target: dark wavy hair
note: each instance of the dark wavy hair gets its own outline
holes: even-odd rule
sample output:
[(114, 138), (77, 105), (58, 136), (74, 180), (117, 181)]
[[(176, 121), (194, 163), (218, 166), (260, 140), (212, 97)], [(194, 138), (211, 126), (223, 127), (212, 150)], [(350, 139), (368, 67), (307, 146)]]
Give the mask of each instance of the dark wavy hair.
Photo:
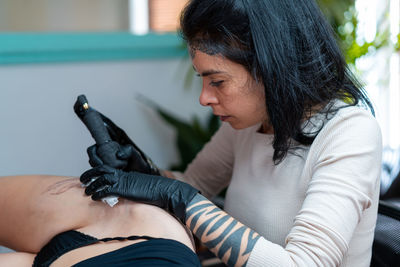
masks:
[(304, 119), (309, 119), (314, 112), (324, 112), (328, 116), (336, 113), (339, 108), (329, 104), (335, 99), (343, 99), (349, 106), (361, 103), (374, 114), (374, 110), (362, 86), (352, 74), (347, 65), (336, 41), (334, 32), (325, 19), (314, 0), (191, 0), (182, 12), (181, 19), (181, 35), (191, 48), (212, 55), (218, 54), (245, 67), (254, 78), (263, 82), (265, 89), (265, 99), (269, 121), (274, 131), (273, 147), (274, 151), (273, 159), (276, 165), (285, 158), (294, 140), (304, 145), (311, 145), (323, 125), (312, 133), (304, 133)]

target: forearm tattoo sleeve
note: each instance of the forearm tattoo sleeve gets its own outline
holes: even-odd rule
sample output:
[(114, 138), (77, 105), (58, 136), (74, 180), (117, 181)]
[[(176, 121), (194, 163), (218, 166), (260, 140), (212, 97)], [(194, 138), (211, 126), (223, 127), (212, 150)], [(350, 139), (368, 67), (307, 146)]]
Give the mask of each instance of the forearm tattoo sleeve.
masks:
[(197, 194), (187, 207), (186, 220), (186, 224), (196, 236), (200, 239), (203, 244), (226, 264), (229, 266), (246, 266), (250, 254), (260, 235), (238, 221), (220, 209), (200, 194)]

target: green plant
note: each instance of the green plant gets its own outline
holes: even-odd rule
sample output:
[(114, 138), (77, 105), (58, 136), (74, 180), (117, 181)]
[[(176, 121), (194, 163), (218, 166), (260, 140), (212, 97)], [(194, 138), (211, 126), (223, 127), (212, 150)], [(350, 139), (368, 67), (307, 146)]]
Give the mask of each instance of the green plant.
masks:
[(334, 29), (337, 29), (339, 26), (344, 24), (343, 22), (345, 18), (345, 13), (350, 7), (354, 6), (355, 2), (355, 0), (318, 0), (315, 2), (317, 2), (321, 10), (324, 14), (330, 24), (331, 24)]
[(180, 171), (184, 171), (187, 165), (192, 161), (195, 156), (210, 139), (215, 132), (216, 132), (220, 125), (218, 117), (214, 116), (212, 113), (208, 115), (206, 122), (202, 124), (197, 116), (192, 117), (191, 121), (187, 122), (180, 119), (173, 114), (167, 111), (151, 100), (141, 96), (140, 101), (144, 102), (155, 110), (162, 119), (172, 127), (173, 127), (176, 133), (176, 145), (180, 158), (180, 162), (169, 167), (170, 170)]
[[(356, 32), (358, 25), (357, 13), (354, 5), (356, 1), (352, 0), (343, 0), (339, 1), (335, 0), (317, 0), (321, 9), (333, 28), (339, 39), (339, 44), (344, 52), (345, 58), (348, 64), (354, 65), (357, 59), (388, 45), (389, 31), (388, 27), (378, 30), (373, 41), (367, 42), (364, 40), (357, 40)], [(381, 28), (379, 24), (377, 28)]]
[(337, 33), (340, 39), (340, 43), (344, 52), (347, 63), (354, 65), (357, 59), (362, 57), (366, 55), (372, 51), (375, 51), (387, 45), (388, 45), (389, 29), (387, 28), (377, 32), (375, 35), (374, 40), (370, 42), (363, 40), (357, 40), (356, 32), (358, 25), (357, 14), (355, 10), (354, 6), (350, 6), (348, 10), (343, 14), (345, 14), (344, 19), (341, 25), (337, 29)]
[(171, 170), (185, 171), (187, 165), (192, 161), (195, 156), (202, 148), (204, 144), (208, 142), (219, 127), (219, 122), (218, 118), (211, 113), (208, 117), (207, 121), (203, 126), (197, 116), (194, 116), (190, 122), (186, 122), (179, 120), (171, 114), (164, 110), (157, 108), (157, 111), (162, 118), (175, 129), (177, 134), (176, 139), (176, 143), (179, 153), (181, 162), (170, 167)]

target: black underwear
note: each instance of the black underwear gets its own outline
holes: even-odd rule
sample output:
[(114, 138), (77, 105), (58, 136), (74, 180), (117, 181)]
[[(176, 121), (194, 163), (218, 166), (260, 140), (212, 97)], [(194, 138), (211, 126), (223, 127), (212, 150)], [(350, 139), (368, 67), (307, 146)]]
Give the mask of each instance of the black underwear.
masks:
[(72, 250), (85, 246), (100, 242), (106, 242), (114, 240), (122, 241), (129, 240), (147, 239), (149, 241), (137, 243), (100, 255), (87, 259), (76, 264), (75, 267), (102, 266), (197, 266), (201, 266), (197, 255), (185, 245), (177, 241), (168, 239), (156, 238), (145, 236), (137, 236), (106, 238), (98, 239), (74, 230), (61, 233), (52, 238), (39, 252), (34, 260), (33, 267), (47, 267), (62, 255)]
[(177, 241), (169, 239), (161, 239), (161, 238), (133, 244), (114, 251), (110, 252), (84, 260), (72, 266), (75, 267), (96, 267), (100, 266), (105, 267), (151, 267), (201, 267), (200, 261), (196, 254), (185, 245)]

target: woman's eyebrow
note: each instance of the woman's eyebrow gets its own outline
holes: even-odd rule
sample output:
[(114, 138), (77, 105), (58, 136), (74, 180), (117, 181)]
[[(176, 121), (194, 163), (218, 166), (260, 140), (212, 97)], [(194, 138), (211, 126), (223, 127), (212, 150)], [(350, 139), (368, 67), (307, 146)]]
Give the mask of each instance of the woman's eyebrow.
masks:
[(203, 71), (200, 75), (200, 76), (204, 77), (214, 74), (226, 73), (222, 71), (212, 70), (205, 70), (207, 71)]
[(218, 74), (225, 73), (227, 72), (216, 70), (211, 70), (213, 69), (203, 71), (202, 73), (198, 73), (198, 71), (194, 68), (196, 67), (192, 66), (195, 72), (199, 74), (196, 75), (203, 77), (204, 77), (214, 74)]
[(227, 73), (223, 71), (211, 70), (205, 70), (207, 71), (203, 71), (203, 72), (198, 74), (198, 76), (204, 77), (215, 74)]

